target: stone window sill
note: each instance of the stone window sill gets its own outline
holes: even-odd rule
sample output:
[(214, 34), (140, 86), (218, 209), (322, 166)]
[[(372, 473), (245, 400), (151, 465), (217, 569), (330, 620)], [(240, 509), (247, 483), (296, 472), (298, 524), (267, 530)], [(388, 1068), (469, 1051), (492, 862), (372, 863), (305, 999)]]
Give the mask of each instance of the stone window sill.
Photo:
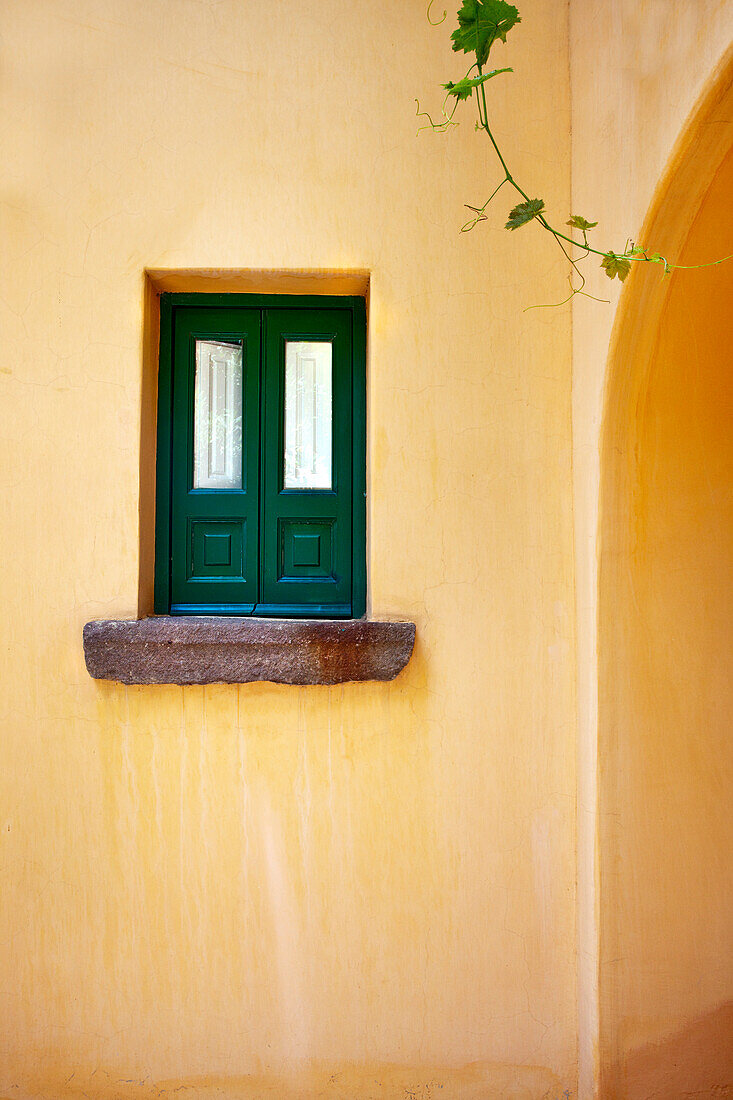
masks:
[(161, 616), (131, 621), (93, 621), (86, 624), (83, 634), (86, 665), (91, 677), (131, 684), (175, 684), (242, 683), (261, 681), (299, 685), (328, 685), (357, 681), (391, 681), (410, 660), (415, 638), (415, 624), (410, 622), (265, 619), (239, 617)]

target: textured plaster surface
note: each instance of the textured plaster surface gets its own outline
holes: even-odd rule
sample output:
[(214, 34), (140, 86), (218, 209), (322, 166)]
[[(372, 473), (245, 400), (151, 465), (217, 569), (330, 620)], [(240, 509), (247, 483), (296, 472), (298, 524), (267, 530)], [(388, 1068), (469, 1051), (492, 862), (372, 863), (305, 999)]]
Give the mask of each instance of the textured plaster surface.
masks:
[[(593, 1096), (598, 1050), (597, 746), (595, 631), (599, 426), (612, 311), (578, 300), (574, 313), (574, 465), (571, 473), (570, 325), (566, 313), (520, 310), (563, 295), (564, 271), (540, 233), (518, 244), (495, 223), (461, 236), (462, 204), (488, 195), (486, 151), (467, 124), (443, 136), (415, 135), (414, 100), (457, 72), (445, 33), (424, 23), (424, 4), (382, 2), (344, 17), (343, 4), (217, 0), (9, 0), (3, 6), (2, 204), (4, 261), (0, 274), (3, 548), (0, 594), (7, 624), (1, 673), (0, 872), (0, 1093), (3, 1097), (238, 1096), (460, 1097), (554, 1098), (574, 1089), (579, 1021), (582, 1096)], [(418, 623), (416, 652), (401, 678), (388, 685), (140, 687), (92, 683), (84, 668), (79, 634), (89, 618), (132, 618), (149, 600), (151, 561), (139, 534), (150, 470), (150, 347), (143, 347), (145, 271), (193, 270), (237, 288), (242, 273), (277, 269), (369, 272), (369, 573), (371, 613)], [(570, 51), (565, 4), (526, 0), (510, 49), (518, 81), (493, 84), (500, 134), (522, 179), (537, 181), (550, 208), (602, 216), (604, 231), (620, 244), (638, 229), (682, 124), (733, 33), (733, 10), (725, 0), (570, 0)], [(648, 1080), (650, 1050), (713, 1050), (727, 1015), (674, 1028), (675, 1014), (632, 1026), (638, 1082)], [(575, 644), (571, 481), (575, 487), (579, 656), (579, 863), (575, 868)], [(572, 201), (568, 57), (573, 86)], [(589, 289), (615, 292), (601, 274)], [(576, 1016), (576, 946), (582, 979)], [(575, 873), (581, 888), (576, 940)]]
[[(595, 232), (619, 249), (630, 235), (638, 238), (656, 189), (688, 119), (733, 38), (733, 6), (729, 0), (570, 0), (570, 67), (572, 94), (572, 210), (602, 223)], [(599, 956), (598, 775), (606, 764), (599, 754), (597, 633), (598, 619), (598, 548), (601, 430), (609, 346), (621, 286), (591, 268), (589, 292), (611, 300), (611, 308), (576, 297), (573, 310), (573, 459), (578, 655), (578, 812), (580, 1096), (594, 1097), (599, 1067)], [(618, 365), (618, 385), (632, 369), (628, 358)], [(640, 277), (655, 280), (657, 274), (647, 271)]]
[[(0, 595), (6, 624), (0, 694), (0, 1096), (65, 1096), (80, 1078), (87, 1097), (150, 1093), (157, 1081), (181, 1096), (221, 1096), (272, 1095), (316, 1096), (332, 1084), (312, 1067), (347, 1073), (347, 1097), (500, 1096), (536, 1100), (575, 1089), (574, 659), (570, 466), (570, 330), (568, 314), (521, 309), (564, 294), (564, 269), (543, 234), (530, 234), (521, 248), (497, 221), (462, 235), (463, 202), (483, 201), (497, 178), (470, 118), (446, 135), (416, 134), (415, 96), (436, 107), (443, 82), (461, 71), (445, 29), (428, 26), (423, 0), (356, 5), (290, 0), (7, 0), (2, 6), (2, 200), (4, 259), (0, 272), (3, 543)], [(139, 556), (141, 430), (151, 409), (143, 369), (144, 269), (227, 272), (274, 270), (369, 271), (368, 428), (370, 617), (415, 621), (418, 639), (409, 665), (393, 683), (305, 687), (272, 684), (127, 687), (88, 678), (80, 637), (87, 620), (135, 618), (150, 563)], [(518, 172), (541, 183), (548, 205), (565, 211), (569, 200), (569, 115), (566, 8), (554, 0), (526, 0), (510, 54), (518, 79), (493, 82), (497, 116)]]
[[(604, 1094), (638, 1100), (654, 1095), (709, 1098), (733, 1095), (733, 836), (730, 807), (733, 784), (733, 636), (730, 629), (733, 612), (733, 394), (729, 350), (733, 341), (733, 264), (693, 272), (677, 271), (663, 287), (661, 302), (630, 296), (615, 357), (618, 391), (605, 433), (601, 582), (600, 722), (601, 886), (601, 1030)], [(733, 190), (733, 89), (727, 81), (728, 95), (717, 112), (727, 128), (728, 152), (697, 208), (691, 210), (680, 254), (682, 263), (694, 263), (700, 256), (733, 253), (730, 197)], [(640, 338), (639, 323), (652, 324), (651, 341)], [(636, 357), (633, 371), (625, 370), (631, 346)], [(699, 153), (693, 157), (698, 173), (705, 161)]]

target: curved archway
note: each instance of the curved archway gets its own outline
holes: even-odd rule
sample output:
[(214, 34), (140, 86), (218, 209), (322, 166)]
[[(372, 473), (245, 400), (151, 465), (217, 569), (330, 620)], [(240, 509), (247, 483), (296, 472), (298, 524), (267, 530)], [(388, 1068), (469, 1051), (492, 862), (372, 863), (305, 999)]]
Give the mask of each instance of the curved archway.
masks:
[[(733, 262), (695, 272), (678, 271), (662, 284), (649, 277), (630, 280), (620, 307), (609, 365), (602, 446), (598, 640), (599, 680), (600, 1055), (603, 1096), (618, 1098), (720, 1096), (721, 1085), (733, 1087), (733, 973), (729, 956), (733, 925), (733, 871), (730, 803), (733, 784), (733, 427)], [(680, 144), (673, 164), (658, 192), (642, 236), (684, 264), (704, 262), (733, 251), (733, 55), (728, 56)]]

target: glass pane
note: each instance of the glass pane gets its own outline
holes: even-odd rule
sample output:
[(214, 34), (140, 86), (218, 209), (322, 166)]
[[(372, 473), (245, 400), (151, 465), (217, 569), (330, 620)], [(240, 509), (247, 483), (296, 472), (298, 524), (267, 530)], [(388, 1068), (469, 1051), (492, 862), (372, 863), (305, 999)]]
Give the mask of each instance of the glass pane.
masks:
[(285, 431), (284, 488), (330, 489), (332, 485), (332, 343), (326, 342), (286, 341), (285, 376)]
[(241, 345), (198, 339), (196, 343), (194, 410), (194, 471), (193, 484), (195, 488), (242, 489), (242, 390), (243, 358)]

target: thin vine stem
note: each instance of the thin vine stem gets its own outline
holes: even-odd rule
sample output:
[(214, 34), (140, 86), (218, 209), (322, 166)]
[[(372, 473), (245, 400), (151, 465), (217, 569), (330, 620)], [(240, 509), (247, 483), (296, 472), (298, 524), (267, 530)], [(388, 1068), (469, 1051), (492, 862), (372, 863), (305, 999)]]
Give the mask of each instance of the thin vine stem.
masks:
[(430, 14), (430, 10), (435, 0), (429, 0), (427, 8), (427, 19), (431, 26), (439, 26), (446, 20), (447, 16), (447, 12), (445, 9), (443, 12), (442, 18), (436, 21), (431, 19)]
[[(589, 244), (588, 233), (598, 224), (574, 213), (566, 224), (582, 234), (582, 241), (558, 229), (550, 222), (542, 199), (530, 197), (511, 172), (490, 124), (486, 91), (487, 81), (513, 69), (506, 68), (483, 71), (495, 41), (506, 42), (507, 33), (521, 20), (518, 9), (506, 0), (463, 0), (458, 15), (458, 29), (452, 32), (453, 50), (474, 55), (475, 60), (460, 81), (443, 85), (447, 93), (442, 107), (443, 121), (437, 123), (417, 104), (418, 116), (428, 120), (421, 128), (443, 133), (448, 127), (457, 125), (453, 118), (459, 102), (471, 98), (475, 89), (478, 118), (475, 128), (484, 130), (504, 173), (503, 177), (482, 206), (465, 205), (475, 216), (464, 223), (461, 232), (469, 232), (481, 221), (487, 220), (486, 209), (506, 183), (524, 200), (511, 210), (506, 228), (514, 231), (534, 220), (554, 238), (570, 268), (569, 276), (570, 295), (557, 305), (565, 304), (578, 294), (603, 302), (585, 290), (586, 276), (579, 265), (593, 255), (599, 257), (606, 276), (624, 281), (634, 264), (658, 264), (666, 275), (675, 270), (690, 270), (718, 265), (732, 259), (733, 255), (698, 265), (671, 264), (666, 256), (638, 246), (630, 238), (622, 251), (604, 250)], [(430, 18), (434, 0), (428, 0), (427, 20), (434, 27), (445, 21), (446, 11), (438, 21)], [(445, 109), (450, 96), (456, 100), (450, 113)], [(573, 285), (576, 277), (580, 285)], [(581, 255), (573, 254), (579, 248)], [(478, 75), (471, 77), (475, 69)]]
[[(476, 98), (479, 105), (479, 115), (481, 119), (481, 106), (483, 106), (483, 113), (482, 124), (490, 140), (505, 173), (505, 178), (499, 187), (508, 181), (526, 201), (530, 201), (528, 194), (519, 186), (511, 173), (495, 139), (488, 122), (488, 110), (485, 92), (485, 84), (480, 84), (480, 101)], [(569, 300), (576, 294), (583, 293), (583, 289), (586, 283), (586, 279), (575, 260), (567, 251), (562, 243), (563, 239), (575, 247), (579, 243), (555, 230), (541, 214), (538, 219), (545, 229), (553, 235), (566, 258), (575, 272), (581, 280), (581, 286), (577, 288), (573, 287), (571, 281), (571, 294), (565, 301)], [(589, 247), (584, 233), (584, 246), (586, 253), (599, 251)], [(489, 204), (499, 189), (497, 187), (485, 205)], [(477, 67), (479, 75), (482, 75), (482, 67), (479, 63)]]
[(673, 266), (674, 270), (696, 270), (718, 265), (733, 259), (733, 254), (730, 254), (717, 260), (711, 261), (705, 263), (693, 265), (684, 265), (675, 263)]
[[(481, 119), (481, 106), (483, 106), (483, 115), (482, 124), (491, 142), (505, 173), (505, 178), (491, 195), (485, 206), (489, 204), (499, 189), (504, 183), (509, 182), (526, 201), (530, 201), (527, 193), (517, 184), (506, 163), (492, 132), (488, 122), (488, 110), (485, 92), (485, 84), (480, 84), (480, 103), (477, 96), (479, 115)], [(572, 268), (581, 280), (581, 285), (577, 288), (573, 287), (571, 278), (571, 293), (562, 304), (566, 304), (574, 295), (582, 293), (586, 283), (586, 279), (575, 260), (567, 251), (562, 243), (563, 239), (568, 241), (573, 246), (576, 242), (555, 230), (541, 215), (539, 219), (545, 229), (552, 234)], [(584, 239), (586, 252), (593, 251)], [(478, 73), (482, 76), (482, 66), (478, 64)]]
[[(502, 183), (509, 182), (526, 201), (531, 201), (526, 191), (517, 183), (509, 169), (488, 123), (488, 111), (485, 92), (485, 86), (481, 83), (480, 90), (481, 102), (483, 106), (483, 118), (481, 112), (481, 108), (479, 104), (479, 114), (483, 128), (488, 136), (505, 173), (505, 179)], [(576, 247), (583, 247), (586, 252), (605, 257), (607, 253), (594, 248), (588, 244), (585, 234), (583, 245), (555, 228), (540, 213), (536, 220), (550, 233), (554, 236), (569, 261), (582, 278), (582, 274), (566, 251), (561, 242), (565, 241)], [(628, 256), (638, 262), (651, 262), (648, 257), (636, 257)], [(479, 75), (483, 75), (480, 63), (477, 67)], [(496, 190), (491, 197), (495, 196)]]
[(461, 232), (467, 232), (479, 221), (486, 220), (486, 216), (484, 212), (486, 208), (501, 188), (508, 182), (508, 178), (504, 178), (493, 191), (490, 197), (486, 201), (483, 206), (479, 208), (466, 205), (477, 214), (476, 218), (468, 222), (462, 227)]
[[(484, 113), (483, 126), (492, 144), (500, 162), (505, 172), (507, 180), (516, 188), (519, 193), (528, 198), (524, 191), (518, 185), (510, 172), (502, 154), (490, 128), (488, 122), (488, 112), (485, 91), (485, 87), (482, 83), (479, 87)], [(479, 75), (483, 75), (480, 63), (477, 67)]]

